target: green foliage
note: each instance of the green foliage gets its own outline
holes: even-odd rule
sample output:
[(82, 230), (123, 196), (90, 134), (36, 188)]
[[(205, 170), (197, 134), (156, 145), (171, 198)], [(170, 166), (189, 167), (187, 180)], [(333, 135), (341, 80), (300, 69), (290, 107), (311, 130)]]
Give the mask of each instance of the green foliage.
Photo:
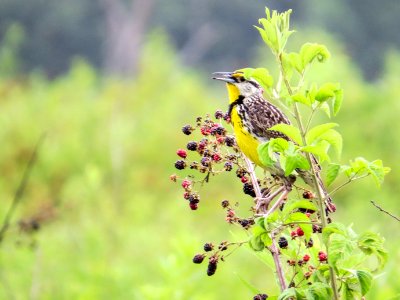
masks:
[(260, 83), (262, 87), (266, 90), (270, 89), (273, 85), (274, 83), (273, 78), (270, 74), (268, 70), (265, 68), (255, 68), (257, 69), (251, 68), (245, 68), (243, 69), (236, 70), (244, 73), (244, 77), (247, 79), (253, 78), (254, 79), (259, 83)]
[(291, 9), (283, 13), (278, 13), (275, 9), (271, 14), (270, 10), (266, 7), (266, 18), (259, 19), (259, 23), (264, 27), (262, 28), (255, 26), (259, 32), (262, 38), (272, 51), (276, 55), (281, 54), (285, 46), (289, 37), (293, 32), (289, 30)]

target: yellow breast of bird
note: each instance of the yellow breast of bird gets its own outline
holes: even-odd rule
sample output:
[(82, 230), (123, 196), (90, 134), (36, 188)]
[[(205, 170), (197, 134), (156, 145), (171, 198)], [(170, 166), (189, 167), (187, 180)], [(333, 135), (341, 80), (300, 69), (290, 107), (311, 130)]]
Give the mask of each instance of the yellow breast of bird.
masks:
[(233, 108), (231, 115), (231, 122), (233, 126), (236, 139), (238, 145), (241, 151), (253, 162), (257, 165), (262, 167), (263, 166), (259, 158), (257, 150), (259, 144), (260, 144), (258, 140), (250, 134), (246, 128), (244, 127), (241, 119), (239, 116), (236, 108)]

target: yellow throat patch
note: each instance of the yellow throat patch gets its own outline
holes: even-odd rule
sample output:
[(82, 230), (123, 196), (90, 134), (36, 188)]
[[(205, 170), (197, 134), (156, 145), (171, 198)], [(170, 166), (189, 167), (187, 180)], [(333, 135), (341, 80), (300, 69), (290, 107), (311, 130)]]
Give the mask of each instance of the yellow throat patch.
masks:
[[(263, 167), (263, 165), (259, 159), (257, 149), (259, 144), (260, 144), (258, 140), (251, 135), (243, 124), (243, 123), (237, 111), (236, 105), (232, 110), (231, 115), (231, 123), (234, 129), (235, 136), (239, 147), (244, 154), (252, 161), (257, 165)], [(240, 95), (238, 88), (234, 84), (227, 83), (227, 86), (229, 98), (229, 102), (231, 103), (238, 99)]]

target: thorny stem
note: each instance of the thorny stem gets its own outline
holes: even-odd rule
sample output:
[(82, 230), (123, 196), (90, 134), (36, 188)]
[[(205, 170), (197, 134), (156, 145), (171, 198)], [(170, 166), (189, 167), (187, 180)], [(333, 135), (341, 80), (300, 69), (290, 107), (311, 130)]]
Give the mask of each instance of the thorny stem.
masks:
[(245, 156), (244, 155), (244, 159), (246, 163), (248, 171), (250, 175), (253, 187), (257, 198), (261, 199), (262, 197), (261, 191), (259, 186), (257, 178), (255, 173), (255, 169), (253, 165), (249, 159)]
[(280, 197), (274, 204), (263, 216), (266, 217), (273, 213), (282, 203), (286, 198), (289, 192), (290, 191), (285, 190), (281, 195)]
[[(276, 271), (278, 276), (280, 289), (283, 291), (287, 288), (282, 267), (281, 262), (279, 258), (279, 251), (276, 245), (275, 238), (275, 237), (272, 233), (271, 236), (272, 244), (270, 247), (270, 251), (273, 257), (274, 262)], [(247, 168), (250, 174), (255, 193), (257, 198), (262, 199), (262, 196), (258, 182), (253, 166), (249, 159), (245, 156), (244, 159), (247, 165)], [(279, 200), (278, 198), (277, 202), (281, 202)]]
[[(327, 223), (325, 212), (324, 203), (324, 196), (322, 195), (321, 188), (318, 183), (318, 175), (316, 169), (315, 163), (311, 156), (310, 152), (305, 152), (306, 156), (309, 163), (311, 167), (311, 170), (315, 185), (315, 189), (317, 193), (318, 197), (318, 202), (321, 218), (322, 228), (326, 227)], [(305, 137), (306, 133), (297, 103), (295, 101), (294, 108), (295, 118), (298, 124), (301, 134), (302, 141), (304, 145), (306, 145), (306, 141)], [(336, 274), (333, 268), (329, 265), (330, 278), (335, 300), (339, 300), (338, 289), (337, 287)], [(278, 62), (280, 66), (280, 72), (282, 75), (284, 83), (287, 89), (290, 96), (293, 96), (293, 92), (289, 82), (285, 75), (282, 59), (281, 55), (277, 56)], [(327, 251), (328, 253), (328, 246)]]
[(276, 245), (275, 236), (271, 234), (271, 237), (272, 243), (270, 247), (270, 251), (273, 257), (274, 262), (276, 270), (278, 277), (279, 283), (281, 290), (282, 291), (283, 291), (287, 288), (281, 263), (279, 256), (279, 251)]

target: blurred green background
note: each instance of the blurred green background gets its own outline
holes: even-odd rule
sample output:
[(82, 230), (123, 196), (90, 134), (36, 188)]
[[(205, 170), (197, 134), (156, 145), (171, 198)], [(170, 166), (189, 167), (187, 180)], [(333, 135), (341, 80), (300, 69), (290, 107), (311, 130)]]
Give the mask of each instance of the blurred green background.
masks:
[[(252, 299), (252, 294), (240, 280), (241, 276), (268, 294), (277, 293), (273, 273), (245, 248), (241, 249), (219, 266), (216, 276), (206, 277), (206, 265), (197, 266), (191, 263), (192, 256), (200, 251), (204, 242), (230, 240), (242, 232), (225, 223), (220, 201), (224, 199), (250, 201), (241, 191), (241, 185), (233, 178), (222, 176), (213, 179), (202, 192), (202, 202), (198, 211), (191, 212), (182, 197), (182, 189), (168, 180), (174, 171), (175, 149), (184, 147), (189, 139), (180, 132), (181, 126), (193, 122), (196, 116), (227, 108), (225, 88), (209, 79), (213, 71), (227, 71), (248, 66), (273, 66), (272, 58), (253, 27), (264, 14), (264, 6), (281, 10), (294, 8), (292, 25), (297, 31), (288, 47), (296, 51), (303, 42), (317, 42), (327, 45), (332, 55), (331, 61), (314, 67), (308, 80), (340, 82), (345, 92), (345, 103), (336, 121), (344, 138), (343, 163), (357, 156), (363, 156), (369, 160), (380, 158), (393, 169), (379, 191), (369, 178), (344, 189), (334, 197), (339, 209), (334, 219), (353, 226), (357, 232), (372, 230), (380, 232), (385, 238), (389, 254), (389, 262), (374, 284), (366, 299), (400, 299), (399, 238), (399, 223), (380, 212), (369, 203), (372, 199), (396, 215), (400, 215), (399, 202), (400, 100), (399, 5), (396, 0), (372, 1), (235, 1), (87, 0), (52, 1), (48, 0), (1, 0), (0, 5), (0, 136), (3, 143), (0, 149), (1, 190), (0, 221), (4, 217), (38, 138), (46, 133), (24, 195), (0, 248), (0, 299)], [(39, 224), (41, 230), (31, 231), (32, 221)]]

